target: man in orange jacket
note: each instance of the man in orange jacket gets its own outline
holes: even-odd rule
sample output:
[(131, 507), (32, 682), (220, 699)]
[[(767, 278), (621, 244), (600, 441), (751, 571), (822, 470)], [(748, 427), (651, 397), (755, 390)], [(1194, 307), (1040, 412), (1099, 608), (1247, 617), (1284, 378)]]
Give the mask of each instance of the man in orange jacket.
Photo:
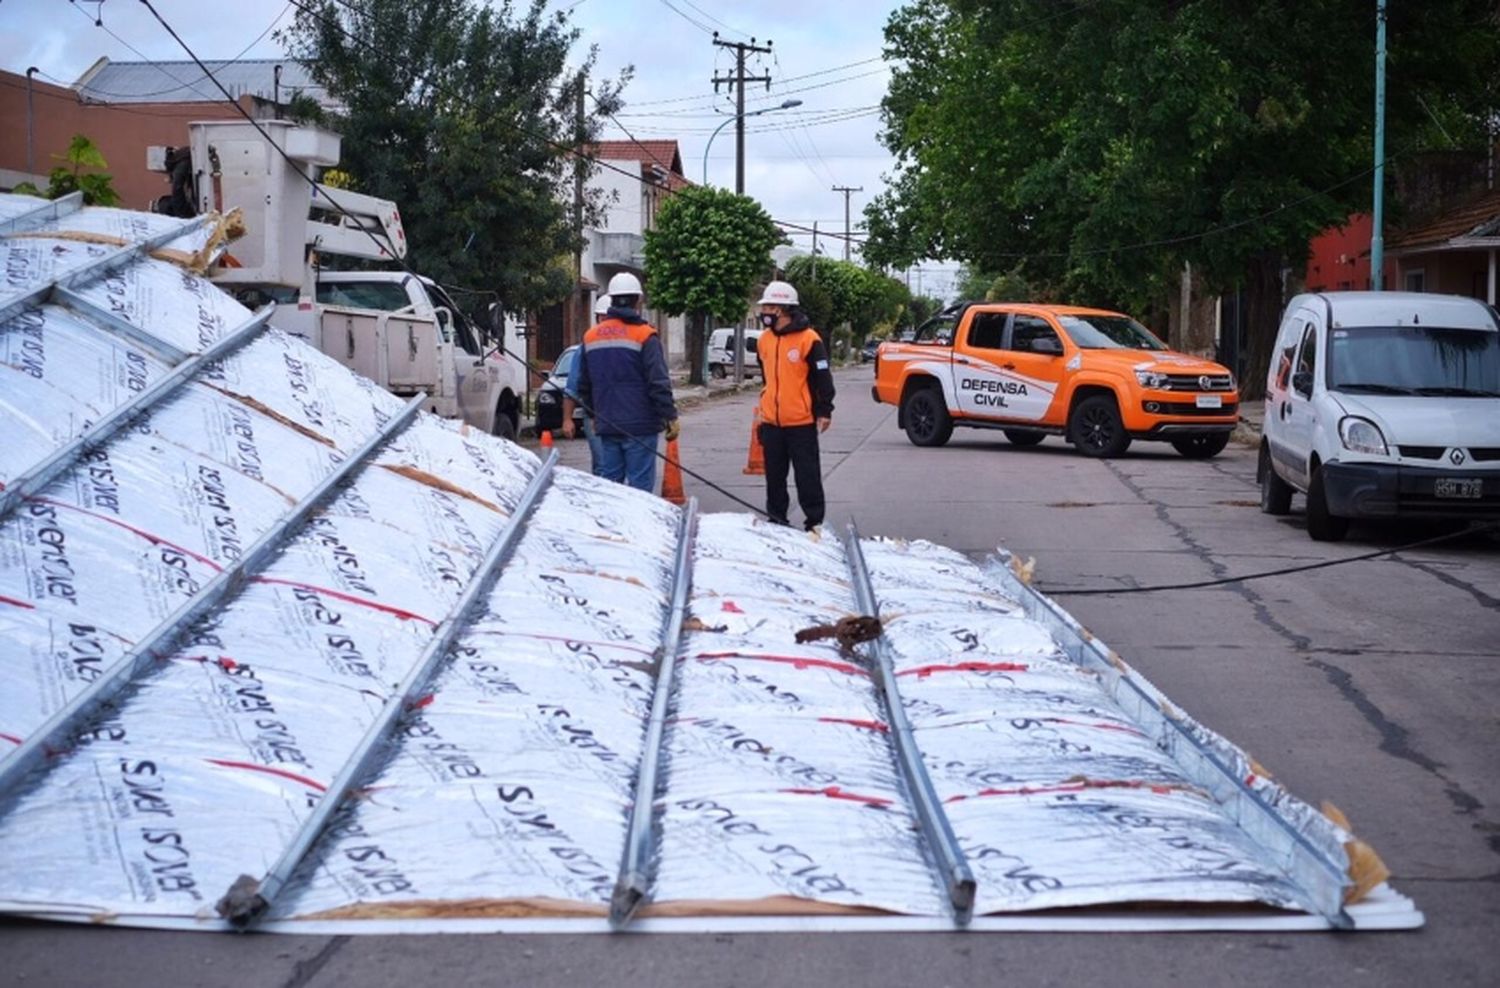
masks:
[(787, 485), (788, 470), (793, 471), (805, 528), (811, 530), (822, 524), (825, 514), (825, 499), (821, 476), (818, 435), (830, 427), (835, 391), (827, 350), (817, 330), (811, 327), (800, 307), (796, 288), (783, 280), (768, 284), (759, 303), (761, 325), (766, 329), (756, 343), (764, 384), (758, 408), (760, 441), (764, 450), (767, 513), (773, 522), (788, 524), (789, 495)]

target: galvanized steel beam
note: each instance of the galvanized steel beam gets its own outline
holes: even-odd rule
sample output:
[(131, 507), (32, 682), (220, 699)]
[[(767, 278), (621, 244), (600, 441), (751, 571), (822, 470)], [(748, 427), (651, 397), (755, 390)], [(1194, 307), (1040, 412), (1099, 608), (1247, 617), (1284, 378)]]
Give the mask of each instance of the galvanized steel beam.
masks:
[(83, 206), (83, 192), (71, 193), (58, 199), (45, 202), (35, 208), (5, 220), (0, 220), (0, 237), (26, 232), (38, 226), (78, 211)]
[(397, 724), (419, 698), (440, 663), (447, 658), (454, 643), (470, 621), (478, 604), (492, 587), (498, 573), (515, 549), (530, 515), (550, 483), (559, 455), (555, 449), (536, 471), (502, 531), (478, 565), (474, 575), (416, 661), (361, 738), (309, 817), (303, 821), (274, 865), (260, 878), (241, 874), (216, 904), (218, 914), (243, 930), (264, 915), (282, 891), (342, 803), (370, 771)]
[(199, 217), (147, 238), (141, 242), (123, 247), (65, 272), (53, 280), (39, 285), (0, 307), (0, 323), (4, 323), (15, 314), (32, 305), (42, 303), (58, 289), (70, 289), (101, 276), (117, 268), (130, 263), (171, 241), (190, 233), (206, 221), (206, 217)]
[[(884, 635), (870, 643), (878, 673), (877, 682), (891, 732), (898, 768), (906, 784), (923, 834), (933, 854), (939, 881), (947, 893), (958, 925), (967, 925), (972, 918), (977, 888), (976, 881), (936, 793), (902, 703), (894, 667)], [(857, 605), (862, 614), (879, 617), (879, 607), (862, 551), (856, 526), (851, 523), (846, 531), (845, 548)]]
[(1010, 554), (1001, 550), (999, 562), (986, 568), (1002, 584), (1001, 589), (1019, 601), (1028, 617), (1044, 627), (1073, 662), (1100, 675), (1104, 687), (1122, 710), (1148, 733), (1157, 746), (1177, 764), (1188, 778), (1208, 792), (1222, 811), (1266, 854), (1273, 865), (1301, 892), (1308, 912), (1322, 916), (1333, 929), (1348, 930), (1354, 925), (1342, 902), (1350, 882), (1343, 864), (1328, 857), (1215, 753), (1177, 718), (1169, 714), (1133, 674), (1119, 667), (1110, 650), (1060, 607), (1012, 572)]
[(273, 302), (258, 310), (247, 322), (231, 331), (204, 351), (183, 361), (126, 403), (117, 407), (36, 465), (13, 478), (0, 494), (0, 522), (26, 498), (42, 490), (89, 451), (102, 445), (118, 431), (149, 411), (158, 403), (172, 394), (207, 364), (222, 359), (250, 341), (264, 329), (274, 308)]
[(242, 554), (232, 565), (222, 570), (193, 597), (147, 634), (101, 676), (51, 716), (6, 757), (0, 760), (0, 814), (5, 811), (4, 799), (27, 774), (53, 752), (66, 749), (84, 722), (103, 705), (116, 698), (141, 672), (172, 649), (182, 634), (216, 607), (278, 553), (289, 534), (313, 514), (338, 487), (349, 479), (372, 455), (416, 416), (427, 396), (419, 395), (393, 416)]
[(698, 502), (693, 497), (683, 511), (674, 569), (672, 601), (665, 622), (661, 645), (656, 653), (657, 671), (649, 722), (644, 740), (622, 862), (611, 900), (609, 922), (615, 930), (623, 929), (649, 895), (654, 874), (653, 862), (655, 807), (659, 781), (661, 751), (691, 581), (692, 550), (696, 529)]
[(169, 364), (176, 364), (190, 357), (189, 352), (169, 342), (126, 320), (105, 306), (94, 302), (73, 289), (56, 286), (47, 298), (48, 302), (65, 306), (79, 317), (108, 334), (131, 342), (162, 362)]

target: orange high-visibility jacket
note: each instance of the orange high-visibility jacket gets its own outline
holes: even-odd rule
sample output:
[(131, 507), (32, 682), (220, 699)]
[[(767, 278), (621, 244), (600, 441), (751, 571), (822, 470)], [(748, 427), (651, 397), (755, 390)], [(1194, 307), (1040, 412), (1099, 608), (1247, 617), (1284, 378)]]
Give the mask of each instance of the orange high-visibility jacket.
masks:
[(764, 422), (783, 427), (811, 425), (817, 418), (831, 418), (835, 393), (827, 351), (818, 332), (809, 326), (803, 317), (783, 331), (764, 331), (757, 340), (757, 352), (764, 380), (759, 406), (760, 417)]

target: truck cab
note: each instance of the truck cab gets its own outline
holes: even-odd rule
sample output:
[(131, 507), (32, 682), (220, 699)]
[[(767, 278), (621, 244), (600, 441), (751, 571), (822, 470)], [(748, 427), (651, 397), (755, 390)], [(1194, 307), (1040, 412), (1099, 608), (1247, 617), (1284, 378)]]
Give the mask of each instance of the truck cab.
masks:
[(1189, 458), (1211, 457), (1223, 449), (1238, 420), (1238, 392), (1231, 373), (1219, 364), (1173, 351), (1133, 319), (1121, 313), (1080, 307), (1009, 303), (964, 303), (945, 311), (921, 326), (910, 341), (883, 343), (877, 351), (873, 399), (898, 406), (897, 424), (918, 447), (946, 444), (955, 427), (1000, 429), (1013, 445), (1034, 446), (1050, 435), (1061, 436), (1085, 456), (1106, 457), (1122, 454), (1134, 440), (1165, 441)]
[(278, 302), (270, 322), (398, 395), (427, 394), (429, 410), (507, 438), (515, 438), (528, 374), (522, 361), (524, 329), (519, 319), (492, 305), (488, 327), (473, 322), (437, 282), (406, 270), (329, 271), (320, 261), (328, 256), (394, 265), (407, 254), (405, 232), (395, 202), (317, 183), (318, 170), (338, 163), (340, 138), (329, 132), (284, 121), (260, 121), (276, 141), (274, 148), (256, 126), (243, 121), (225, 120), (189, 124), (188, 169), (181, 168), (184, 148), (148, 150), (148, 165), (171, 172), (175, 191), (170, 200), (197, 212), (240, 210), (246, 233), (232, 246), (228, 262), (209, 272), (210, 279), (248, 305)]

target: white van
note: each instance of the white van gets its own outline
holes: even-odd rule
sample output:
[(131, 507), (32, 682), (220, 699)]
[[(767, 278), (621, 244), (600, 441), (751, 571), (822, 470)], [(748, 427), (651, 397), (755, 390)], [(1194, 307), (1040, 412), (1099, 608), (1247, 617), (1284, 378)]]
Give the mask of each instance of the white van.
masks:
[(1306, 493), (1308, 532), (1315, 541), (1342, 540), (1352, 518), (1500, 518), (1500, 320), (1492, 308), (1473, 298), (1423, 293), (1331, 292), (1295, 296), (1286, 308), (1271, 359), (1258, 471), (1262, 512), (1287, 515), (1294, 491)]
[[(710, 374), (717, 379), (722, 379), (734, 372), (734, 357), (735, 327), (714, 329), (710, 336), (708, 348), (708, 363)], [(763, 330), (759, 328), (747, 328), (743, 330), (745, 343), (744, 372), (746, 376), (753, 376), (759, 373), (756, 351), (757, 340)]]

